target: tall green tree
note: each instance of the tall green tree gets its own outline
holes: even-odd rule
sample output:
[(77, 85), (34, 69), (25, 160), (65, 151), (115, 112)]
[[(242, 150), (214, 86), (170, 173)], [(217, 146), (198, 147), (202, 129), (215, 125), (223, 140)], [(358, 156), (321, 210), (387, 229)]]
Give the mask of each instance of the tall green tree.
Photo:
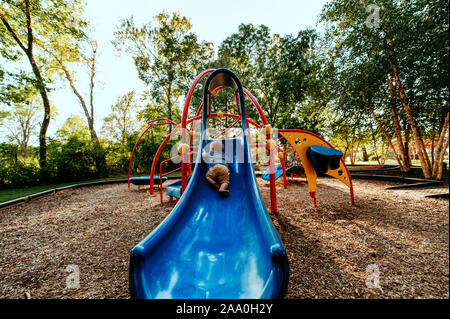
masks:
[(229, 68), (236, 72), (244, 84), (256, 97), (266, 113), (269, 122), (273, 125), (284, 127), (287, 122), (292, 121), (293, 110), (304, 100), (307, 75), (311, 72), (311, 63), (309, 56), (316, 36), (314, 31), (310, 30), (301, 31), (294, 35), (281, 36), (277, 34), (271, 34), (269, 28), (263, 25), (256, 27), (251, 24), (240, 24), (237, 31), (225, 39), (219, 47), (217, 65)]
[(73, 17), (79, 14), (82, 7), (80, 0), (71, 0), (67, 1), (57, 0), (3, 0), (0, 6), (0, 46), (0, 52), (4, 58), (15, 63), (21, 69), (23, 58), (27, 61), (33, 75), (33, 83), (39, 92), (41, 97), (44, 111), (44, 116), (41, 125), (39, 136), (39, 163), (44, 175), (47, 167), (46, 155), (47, 153), (46, 136), (51, 116), (51, 108), (49, 96), (49, 83), (52, 75), (46, 67), (48, 61), (36, 47), (36, 43), (40, 42), (44, 43), (57, 36), (78, 37), (79, 33), (73, 25), (68, 23), (68, 21), (73, 21)]
[(109, 140), (125, 145), (127, 137), (139, 128), (139, 123), (136, 117), (139, 107), (137, 95), (135, 91), (131, 91), (126, 94), (118, 98), (116, 103), (111, 108), (110, 114), (104, 118), (103, 123), (102, 130), (105, 136), (108, 136)]
[(11, 107), (10, 115), (7, 119), (6, 124), (10, 132), (8, 136), (10, 140), (19, 146), (19, 153), (24, 160), (28, 155), (28, 147), (32, 138), (35, 134), (38, 127), (38, 121), (37, 117), (42, 106), (43, 105), (39, 103), (38, 96), (33, 96), (27, 101), (23, 103), (18, 103)]
[[(160, 109), (160, 115), (176, 121), (180, 121), (180, 98), (187, 92), (187, 88), (196, 76), (203, 68), (212, 55), (212, 44), (204, 41), (200, 42), (192, 29), (192, 25), (189, 19), (177, 13), (161, 13), (154, 17), (152, 21), (142, 26), (136, 26), (132, 17), (123, 21), (114, 34), (116, 38), (113, 42), (118, 52), (124, 51), (132, 55), (139, 78), (149, 86), (149, 95), (151, 99), (151, 105)], [(173, 125), (169, 125), (170, 132)]]
[[(438, 147), (443, 145), (447, 131), (445, 123), (448, 117), (448, 2), (436, 0), (432, 1), (412, 0), (405, 1), (389, 0), (382, 0), (374, 2), (364, 1), (332, 0), (325, 5), (321, 17), (328, 25), (326, 36), (331, 43), (329, 53), (331, 63), (334, 69), (332, 73), (334, 104), (341, 109), (352, 109), (376, 117), (390, 115), (390, 129), (383, 128), (386, 132), (393, 129), (398, 152), (398, 159), (404, 170), (409, 170), (408, 148), (410, 138), (418, 152), (424, 176), (440, 178), (439, 169), (442, 150)], [(439, 136), (434, 152), (439, 154), (433, 164), (426, 149), (424, 140), (428, 137), (434, 122), (436, 131), (434, 135)], [(344, 99), (349, 103), (341, 103)], [(379, 120), (378, 125), (384, 122)]]

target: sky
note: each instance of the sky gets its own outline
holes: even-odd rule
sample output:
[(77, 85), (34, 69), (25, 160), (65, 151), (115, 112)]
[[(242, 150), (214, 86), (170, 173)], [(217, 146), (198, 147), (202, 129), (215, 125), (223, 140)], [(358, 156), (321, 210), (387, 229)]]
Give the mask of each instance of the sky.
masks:
[[(263, 24), (269, 27), (272, 33), (283, 35), (297, 32), (308, 27), (315, 28), (321, 9), (327, 0), (230, 0), (222, 2), (218, 1), (194, 0), (189, 1), (177, 0), (131, 0), (127, 1), (119, 0), (89, 0), (86, 7), (85, 16), (94, 29), (92, 37), (98, 41), (99, 51), (94, 103), (95, 107), (95, 127), (98, 132), (102, 124), (102, 119), (109, 114), (111, 105), (115, 103), (118, 97), (132, 90), (142, 92), (146, 87), (138, 77), (133, 61), (129, 55), (123, 54), (119, 57), (111, 43), (114, 37), (113, 33), (118, 25), (120, 20), (132, 16), (138, 26), (151, 20), (153, 16), (164, 11), (169, 13), (178, 12), (190, 19), (193, 25), (193, 31), (197, 34), (199, 41), (205, 41), (212, 42), (216, 50), (223, 39), (237, 31), (239, 23), (251, 23), (255, 25)], [(84, 116), (77, 99), (66, 83), (51, 93), (50, 98), (57, 111), (57, 117), (51, 122), (48, 132), (49, 136), (53, 135), (62, 125), (69, 116), (74, 115)], [(88, 82), (86, 76), (87, 70), (81, 68), (76, 71), (76, 78), (81, 79), (77, 84), (88, 101)]]

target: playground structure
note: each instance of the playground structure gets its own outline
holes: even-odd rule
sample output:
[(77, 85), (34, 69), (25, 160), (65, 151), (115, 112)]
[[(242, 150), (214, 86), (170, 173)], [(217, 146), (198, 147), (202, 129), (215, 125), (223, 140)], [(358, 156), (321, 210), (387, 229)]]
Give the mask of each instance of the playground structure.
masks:
[[(336, 178), (350, 187), (351, 199), (353, 204), (353, 190), (350, 176), (339, 151), (335, 151), (329, 143), (310, 132), (299, 130), (276, 130), (269, 125), (260, 106), (251, 93), (244, 89), (236, 75), (227, 69), (206, 70), (198, 76), (189, 90), (183, 111), (181, 125), (165, 119), (152, 121), (136, 143), (132, 156), (143, 134), (154, 126), (166, 123), (176, 124), (176, 128), (168, 135), (160, 146), (154, 158), (149, 179), (150, 193), (154, 193), (154, 183), (157, 161), (162, 150), (171, 137), (179, 132), (182, 140), (178, 147), (178, 155), (160, 162), (160, 199), (162, 203), (162, 183), (164, 177), (181, 169), (181, 181), (168, 186), (168, 196), (178, 198), (177, 203), (168, 217), (130, 252), (130, 293), (133, 298), (282, 298), (286, 292), (289, 275), (289, 265), (284, 247), (267, 213), (258, 188), (253, 168), (252, 147), (264, 147), (268, 158), (271, 204), (271, 211), (276, 213), (275, 157), (279, 159), (284, 167), (284, 154), (273, 137), (276, 132), (290, 144), (301, 162), (307, 176), (310, 194), (316, 206), (315, 196), (317, 175), (323, 173)], [(202, 150), (209, 151), (209, 143), (213, 141), (221, 141), (228, 157), (233, 159), (230, 165), (230, 196), (222, 199), (204, 178), (208, 167), (200, 155)], [(224, 88), (233, 88), (238, 114), (211, 112), (212, 97)], [(188, 119), (188, 113), (194, 90), (202, 78), (209, 75), (204, 86), (203, 101), (194, 118)], [(211, 136), (207, 129), (208, 120), (214, 117), (222, 118), (226, 116), (236, 119), (231, 126), (218, 135)], [(262, 126), (246, 118), (245, 95), (249, 98), (258, 112)], [(181, 168), (162, 174), (162, 164), (175, 159), (181, 160)], [(252, 143), (250, 125), (261, 131), (266, 139), (265, 143)], [(241, 121), (242, 131), (231, 138), (220, 138), (232, 127)], [(198, 145), (193, 145), (197, 120), (201, 120), (201, 137)]]
[[(304, 169), (301, 163), (298, 155), (294, 148), (288, 144), (282, 144), (283, 136), (277, 140), (277, 146), (278, 158), (280, 165), (275, 167), (275, 178), (276, 180), (282, 176), (283, 178), (283, 184), (284, 188), (287, 188), (287, 175), (290, 174), (292, 179), (295, 173), (304, 173)], [(261, 176), (262, 179), (266, 181), (270, 181), (270, 169), (268, 168)], [(262, 162), (258, 161), (258, 167), (261, 167), (261, 163)]]
[[(243, 93), (251, 102), (256, 109), (260, 118), (260, 124), (248, 119), (246, 121), (246, 127), (250, 133), (250, 127), (258, 130), (265, 139), (262, 143), (257, 141), (250, 144), (254, 161), (260, 163), (258, 157), (263, 153), (267, 155), (267, 171), (263, 174), (262, 179), (270, 181), (271, 212), (277, 213), (276, 187), (275, 182), (279, 177), (283, 175), (283, 186), (287, 188), (287, 174), (292, 174), (297, 171), (304, 171), (308, 183), (310, 195), (314, 202), (314, 206), (317, 206), (316, 193), (318, 175), (327, 175), (336, 178), (349, 187), (351, 204), (354, 204), (354, 192), (350, 174), (345, 163), (345, 156), (324, 139), (310, 132), (297, 129), (278, 129), (270, 127), (261, 107), (255, 97), (243, 87)], [(176, 123), (170, 119), (160, 118), (147, 122), (148, 126), (141, 134), (134, 147), (130, 158), (128, 174), (128, 188), (133, 180), (131, 172), (133, 157), (142, 137), (155, 126), (172, 124), (176, 128), (168, 134), (159, 147), (153, 159), (150, 176), (140, 177), (141, 181), (146, 181), (150, 188), (150, 194), (154, 194), (155, 183), (159, 183), (160, 201), (163, 202), (163, 184), (168, 175), (181, 170), (181, 181), (170, 184), (167, 188), (167, 193), (170, 201), (174, 197), (179, 199), (187, 185), (188, 178), (192, 173), (192, 165), (196, 163), (193, 157), (198, 149), (194, 142), (194, 137), (198, 135), (198, 123), (202, 118), (203, 102), (198, 108), (195, 117), (188, 119), (188, 113), (194, 90), (202, 79), (215, 70), (211, 69), (203, 72), (195, 79), (188, 93), (184, 106), (182, 123)], [(161, 153), (169, 140), (181, 134), (181, 142), (178, 149), (180, 154), (161, 161), (159, 165), (159, 175), (155, 175)], [(216, 117), (220, 119), (227, 117), (235, 119), (231, 125), (216, 136), (218, 138), (224, 135), (237, 125), (240, 120), (240, 114), (223, 113), (219, 111), (215, 113), (209, 112), (208, 118)], [(180, 159), (182, 167), (163, 173), (164, 163)], [(213, 97), (228, 86), (224, 85), (217, 88), (209, 94)], [(211, 105), (208, 105), (208, 110), (211, 111)], [(186, 151), (185, 155), (181, 155), (182, 151)], [(281, 164), (276, 166), (276, 160)], [(277, 135), (277, 139), (272, 138)]]
[[(448, 222), (448, 200), (424, 199), (425, 195), (442, 196), (444, 191), (448, 194), (448, 183), (417, 178), (416, 174), (404, 175), (396, 165), (356, 165), (348, 167), (358, 191), (358, 204), (350, 209), (341, 206), (347, 195), (341, 182), (333, 178), (323, 179), (318, 187), (321, 209), (312, 214), (306, 182), (292, 183), (285, 189), (277, 182), (279, 214), (270, 214), (270, 219), (282, 239), (282, 246), (274, 246), (263, 229), (272, 229), (258, 214), (268, 214), (262, 210), (241, 210), (254, 202), (242, 197), (259, 198), (245, 182), (251, 175), (241, 178), (246, 164), (233, 166), (235, 173), (231, 190), (241, 196), (232, 198), (234, 211), (226, 198), (220, 198), (200, 181), (204, 171), (196, 175), (195, 171), (201, 163), (194, 163), (192, 175), (188, 172), (187, 187), (182, 196), (180, 179), (177, 197), (184, 208), (174, 212), (163, 222), (174, 204), (159, 205), (159, 196), (148, 196), (147, 192), (125, 191), (127, 179), (102, 181), (65, 186), (29, 196), (0, 205), (3, 215), (2, 238), (4, 242), (3, 289), (0, 293), (4, 298), (22, 298), (25, 290), (34, 298), (125, 298), (130, 292), (128, 278), (117, 274), (131, 272), (128, 263), (130, 244), (141, 243), (145, 254), (134, 256), (136, 286), (144, 287), (146, 294), (132, 296), (147, 298), (165, 297), (170, 298), (264, 297), (282, 292), (267, 279), (267, 271), (286, 276), (282, 263), (275, 253), (285, 247), (289, 255), (289, 286), (285, 298), (386, 298), (385, 292), (367, 288), (364, 275), (356, 279), (353, 271), (342, 272), (342, 268), (364, 272), (364, 267), (374, 262), (373, 252), (382, 257), (386, 270), (383, 274), (386, 283), (398, 280), (400, 272), (405, 280), (416, 278), (409, 291), (398, 285), (392, 286), (392, 297), (406, 298), (425, 297), (448, 297), (446, 270), (448, 270), (448, 228), (440, 227)], [(60, 290), (61, 262), (81, 265), (85, 277), (97, 278), (78, 289)], [(279, 155), (283, 158), (287, 176), (291, 167), (301, 163), (299, 157), (284, 138), (279, 141), (275, 153), (276, 169), (283, 171)], [(47, 274), (38, 287), (31, 283), (24, 287), (23, 278), (43, 273)], [(267, 204), (270, 196), (269, 184), (258, 180), (259, 191)], [(219, 124), (224, 128), (235, 119), (220, 121), (214, 118), (209, 125)], [(332, 153), (327, 156), (329, 168), (336, 166), (336, 157)], [(315, 146), (310, 158), (329, 151)], [(423, 267), (424, 263), (434, 265), (432, 273)], [(166, 183), (164, 189), (170, 197), (171, 186)], [(152, 229), (156, 229), (146, 240), (139, 242)], [(149, 178), (136, 182), (149, 185)], [(268, 282), (267, 289), (261, 288), (261, 282)], [(414, 173), (420, 173), (420, 167), (413, 167)], [(321, 167), (317, 166), (317, 174), (320, 179)], [(411, 248), (422, 254), (410, 254)], [(247, 282), (256, 282), (251, 289)], [(216, 291), (226, 287), (221, 295)], [(377, 240), (358, 240), (370, 237)], [(240, 139), (234, 145), (243, 144)], [(155, 187), (159, 183), (155, 175)], [(105, 259), (109, 267), (103, 267)], [(363, 292), (355, 295), (355, 289)], [(257, 143), (252, 133), (253, 144)]]
[[(186, 156), (186, 181), (187, 187), (181, 192), (182, 180), (167, 186), (167, 195), (179, 199), (178, 204), (166, 220), (161, 223), (173, 205), (158, 205), (158, 198), (142, 192), (125, 192), (125, 180), (111, 180), (77, 184), (51, 189), (2, 204), (3, 278), (1, 296), (5, 298), (22, 298), (25, 292), (35, 298), (115, 298), (128, 296), (126, 277), (116, 275), (130, 271), (130, 290), (133, 297), (202, 298), (236, 297), (267, 298), (283, 296), (288, 275), (290, 283), (287, 298), (387, 298), (435, 298), (448, 297), (448, 227), (441, 227), (448, 224), (448, 201), (422, 198), (448, 198), (448, 182), (417, 178), (420, 166), (410, 167), (417, 174), (405, 174), (395, 165), (349, 165), (353, 180), (358, 178), (358, 205), (350, 209), (340, 206), (345, 194), (338, 183), (351, 184), (347, 169), (341, 162), (342, 155), (320, 138), (300, 130), (276, 130), (253, 119), (258, 125), (249, 124), (259, 130), (277, 132), (279, 137), (259, 143), (248, 130), (232, 141), (232, 149), (239, 145), (256, 153), (273, 153), (274, 174), (268, 169), (267, 179), (284, 177), (295, 169), (302, 170), (315, 184), (315, 178), (324, 174), (335, 174), (339, 181), (329, 179), (319, 186), (324, 190), (323, 208), (318, 211), (308, 208), (310, 200), (304, 183), (292, 183), (279, 199), (281, 216), (273, 214), (267, 219), (265, 208), (261, 203), (249, 162), (233, 166), (230, 199), (218, 198), (202, 180), (206, 168), (200, 160), (189, 157), (201, 149), (190, 138), (195, 121), (186, 133), (187, 143), (180, 145), (181, 155)], [(401, 285), (389, 285), (389, 297), (381, 290), (375, 295), (367, 286), (363, 268), (375, 262), (382, 262), (384, 283), (406, 281), (411, 289), (406, 289)], [(61, 266), (74, 263), (83, 269), (83, 277), (97, 279), (84, 283), (80, 289), (61, 289)], [(157, 225), (161, 225), (133, 250), (130, 267), (123, 261), (128, 259), (130, 243), (135, 243)], [(150, 177), (128, 179), (129, 183), (149, 185)], [(269, 187), (259, 187), (264, 198), (270, 197)], [(168, 177), (162, 176), (161, 181), (154, 175), (151, 182), (161, 185)], [(271, 219), (282, 239), (282, 244), (271, 226)], [(286, 261), (284, 247), (289, 250), (289, 266)], [(150, 122), (149, 129), (166, 121)], [(181, 133), (181, 124), (172, 122)], [(243, 119), (230, 117), (235, 122)], [(214, 117), (207, 114), (201, 119)], [(423, 265), (433, 265), (431, 270)], [(253, 153), (250, 162), (255, 163)]]

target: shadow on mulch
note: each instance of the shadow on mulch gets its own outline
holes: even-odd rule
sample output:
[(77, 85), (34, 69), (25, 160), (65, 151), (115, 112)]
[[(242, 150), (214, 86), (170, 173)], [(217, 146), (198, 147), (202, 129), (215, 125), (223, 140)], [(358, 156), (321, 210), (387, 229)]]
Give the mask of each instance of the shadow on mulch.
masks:
[[(321, 194), (319, 207), (311, 208), (308, 197), (302, 194), (307, 191), (307, 186), (293, 187), (287, 189), (285, 194), (278, 197), (283, 208), (279, 214), (270, 214), (287, 250), (291, 267), (291, 276), (286, 298), (410, 298), (418, 296), (433, 297), (443, 297), (449, 294), (444, 285), (449, 279), (445, 269), (448, 265), (448, 251), (441, 247), (448, 247), (448, 222), (432, 221), (433, 211), (425, 212), (427, 207), (434, 207), (435, 202), (426, 199), (417, 203), (398, 200), (394, 194), (390, 198), (384, 197), (382, 191), (375, 195), (360, 188), (361, 195), (356, 192), (356, 205), (352, 206), (348, 204), (348, 193), (340, 188), (322, 184), (317, 187)], [(366, 280), (370, 273), (366, 273), (366, 267), (375, 264), (380, 268), (380, 286), (383, 290), (366, 287)], [(297, 203), (281, 203), (284, 198), (296, 195)], [(384, 183), (367, 183), (368, 187), (384, 187)], [(296, 206), (307, 206), (302, 210), (295, 210)], [(289, 207), (294, 208), (293, 213), (287, 213)]]
[[(280, 235), (287, 251), (290, 267), (290, 274), (288, 290), (286, 298), (293, 298), (297, 299), (308, 298), (336, 298), (336, 292), (341, 291), (343, 287), (355, 287), (359, 286), (358, 281), (344, 273), (334, 261), (333, 259), (328, 257), (327, 253), (322, 249), (319, 240), (312, 240), (308, 238), (300, 228), (290, 223), (289, 219), (280, 214), (275, 215), (271, 214), (272, 219), (278, 222)], [(292, 238), (296, 239), (294, 242)]]
[[(290, 279), (286, 298), (448, 298), (449, 263), (448, 254), (448, 201), (429, 199), (416, 199), (398, 193), (386, 191), (384, 182), (355, 181), (355, 206), (350, 206), (348, 189), (340, 182), (330, 179), (320, 179), (318, 185), (318, 207), (314, 208), (304, 179), (295, 179), (284, 189), (280, 178), (277, 183), (278, 214), (269, 214), (286, 248), (290, 265)], [(165, 195), (163, 204), (159, 204), (159, 189), (151, 197), (146, 189), (127, 189), (125, 185), (110, 185), (64, 191), (6, 210), (0, 216), (0, 238), (1, 262), (0, 295), (4, 298), (19, 298), (29, 291), (33, 298), (128, 298), (128, 262), (130, 249), (162, 222), (174, 206)], [(64, 289), (67, 264), (78, 264), (82, 273), (81, 290)], [(379, 267), (381, 290), (366, 287), (366, 266), (375, 264)], [(261, 195), (269, 211), (270, 201), (268, 183), (258, 180)]]

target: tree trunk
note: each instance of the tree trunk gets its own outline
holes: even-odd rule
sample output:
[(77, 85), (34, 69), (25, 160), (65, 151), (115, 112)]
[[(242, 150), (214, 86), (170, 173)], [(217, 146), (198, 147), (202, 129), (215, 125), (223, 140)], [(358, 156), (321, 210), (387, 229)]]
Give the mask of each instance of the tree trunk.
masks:
[[(357, 160), (357, 156), (360, 144), (360, 141), (358, 141), (358, 145), (357, 143), (356, 148), (353, 148), (354, 144), (354, 140), (352, 143), (353, 162), (353, 164), (355, 164)], [(355, 136), (354, 138), (356, 138)]]
[(46, 87), (40, 71), (35, 60), (33, 49), (34, 38), (33, 33), (29, 0), (25, 0), (25, 11), (27, 35), (27, 48), (19, 38), (6, 19), (6, 18), (0, 11), (0, 19), (15, 41), (26, 55), (31, 65), (34, 76), (35, 75), (37, 82), (37, 86), (41, 96), (44, 108), (44, 116), (39, 135), (39, 164), (42, 174), (44, 180), (48, 178), (47, 164), (46, 157), (47, 152), (46, 135), (50, 121), (51, 109)]
[[(168, 108), (167, 111), (168, 117), (170, 120), (174, 120), (172, 117), (172, 104), (171, 99), (172, 87), (172, 83), (170, 83), (168, 88), (167, 91)], [(172, 131), (173, 130), (172, 125), (170, 122), (168, 125), (168, 133), (169, 135)]]
[(409, 123), (406, 127), (404, 135), (404, 143), (406, 159), (407, 160), (406, 165), (409, 167), (411, 167), (411, 159), (409, 143), (410, 139), (410, 130)]
[(352, 166), (353, 165), (355, 164), (354, 147), (354, 139), (353, 137), (350, 144), (348, 140), (347, 142), (349, 155), (350, 162)]
[(436, 133), (436, 127), (437, 117), (438, 105), (436, 105), (436, 107), (432, 117), (432, 124), (431, 143), (431, 164), (434, 171), (435, 161), (435, 151)]
[(436, 177), (436, 179), (440, 180), (442, 179), (443, 171), (443, 163), (444, 157), (448, 147), (449, 147), (449, 136), (447, 136), (447, 138), (443, 148), (442, 148), (440, 153), (439, 160), (438, 171)]
[(369, 159), (366, 148), (365, 149), (365, 145), (363, 145), (362, 148), (363, 156), (363, 160), (364, 162), (368, 162), (369, 160)]
[(62, 63), (62, 61), (61, 60), (60, 64), (63, 70), (72, 90), (77, 97), (84, 112), (85, 116), (87, 120), (88, 126), (90, 132), (91, 138), (94, 143), (98, 145), (100, 144), (96, 133), (94, 127), (94, 123), (93, 118), (89, 112), (87, 105), (84, 99), (81, 95), (76, 88), (71, 74)]
[(380, 159), (378, 151), (378, 146), (376, 140), (376, 136), (375, 132), (372, 127), (371, 129), (372, 131), (372, 136), (374, 148), (376, 159), (378, 163), (378, 165), (381, 165)]
[(54, 58), (59, 65), (63, 72), (73, 92), (78, 99), (85, 115), (90, 133), (92, 142), (97, 146), (101, 147), (99, 140), (94, 127), (94, 116), (93, 93), (94, 85), (95, 67), (96, 47), (91, 42), (93, 52), (93, 56), (92, 63), (90, 66), (91, 71), (90, 78), (90, 95), (89, 93), (90, 101), (90, 113), (86, 103), (82, 95), (78, 91), (75, 85), (71, 72), (67, 68), (64, 62), (62, 57), (58, 57), (55, 53), (44, 46), (43, 44), (39, 43), (40, 47), (46, 52)]
[(272, 127), (275, 127), (276, 122), (276, 118), (279, 106), (281, 96), (279, 95), (277, 99), (277, 103), (276, 101), (273, 112), (273, 116), (271, 121), (272, 123), (271, 122)]
[[(446, 148), (444, 145), (445, 137), (448, 129), (449, 123), (449, 112), (447, 112), (447, 115), (445, 119), (444, 124), (440, 133), (439, 138), (434, 150), (435, 154), (435, 160), (432, 173), (433, 178), (438, 178), (439, 172), (440, 169), (442, 171), (441, 165), (442, 166), (444, 154), (445, 154)], [(447, 138), (447, 143), (448, 143), (448, 139)], [(447, 145), (448, 148), (448, 144)]]
[(371, 112), (371, 113), (373, 117), (376, 121), (389, 146), (391, 148), (392, 148), (394, 155), (396, 159), (399, 164), (401, 170), (403, 171), (403, 164), (398, 154), (395, 149), (391, 139), (390, 138), (386, 131), (383, 127), (381, 122), (376, 115), (372, 109)]
[(43, 173), (43, 177), (44, 179), (48, 178), (47, 165), (46, 157), (47, 151), (46, 139), (46, 135), (50, 121), (51, 112), (49, 99), (45, 88), (40, 89), (40, 94), (42, 98), (44, 107), (44, 117), (42, 122), (40, 131), (39, 136), (39, 165)]
[(405, 92), (402, 83), (400, 79), (397, 59), (393, 45), (393, 41), (388, 28), (385, 28), (384, 30), (387, 40), (389, 49), (390, 57), (390, 61), (393, 73), (396, 81), (396, 85), (399, 93), (400, 101), (401, 101), (406, 113), (409, 125), (410, 125), (417, 148), (421, 150), (418, 153), (422, 168), (423, 173), (425, 178), (432, 178), (431, 170), (429, 164), (427, 160), (427, 152), (423, 147), (423, 142), (421, 139), (420, 134), (413, 115)]
[(366, 105), (372, 116), (375, 120), (382, 133), (385, 137), (387, 142), (388, 142), (389, 147), (391, 147), (394, 153), (394, 155), (396, 159), (399, 164), (401, 171), (404, 171), (403, 163), (394, 146), (391, 139), (382, 125), (381, 121), (379, 120), (374, 111), (372, 107), (371, 108), (365, 98), (364, 91), (361, 91), (361, 93), (363, 100)]
[(92, 139), (93, 139), (98, 146), (100, 146), (100, 144), (96, 133), (94, 127), (94, 90), (95, 82), (94, 80), (96, 72), (96, 59), (98, 46), (96, 41), (90, 41), (90, 43), (92, 51), (92, 58), (90, 66), (90, 120), (88, 120), (89, 127), (91, 134)]
[(389, 90), (390, 101), (392, 113), (393, 121), (393, 125), (394, 131), (396, 135), (398, 148), (400, 153), (399, 157), (402, 161), (401, 168), (402, 171), (406, 172), (410, 170), (409, 161), (407, 158), (408, 156), (404, 147), (403, 142), (400, 123), (399, 122), (398, 111), (396, 103), (396, 99), (393, 81), (393, 72), (391, 71), (387, 79)]
[(389, 149), (390, 149), (389, 143), (387, 143), (383, 142), (382, 149), (384, 152), (383, 157), (381, 163), (384, 165), (385, 164), (389, 153)]
[(428, 155), (428, 154), (424, 141), (422, 133), (420, 128), (418, 128), (419, 139), (420, 143), (420, 147), (422, 150), (425, 161), (426, 162), (428, 167), (430, 168), (430, 172), (432, 172), (432, 166), (431, 161)]
[(40, 72), (39, 68), (36, 63), (33, 52), (31, 51), (26, 53), (32, 67), (33, 72), (37, 80), (39, 87), (39, 91), (43, 102), (44, 110), (44, 117), (42, 122), (40, 131), (39, 136), (39, 165), (42, 171), (43, 177), (45, 179), (49, 178), (48, 177), (46, 156), (47, 154), (46, 135), (50, 121), (51, 114), (51, 110), (50, 103), (46, 89), (44, 81)]

